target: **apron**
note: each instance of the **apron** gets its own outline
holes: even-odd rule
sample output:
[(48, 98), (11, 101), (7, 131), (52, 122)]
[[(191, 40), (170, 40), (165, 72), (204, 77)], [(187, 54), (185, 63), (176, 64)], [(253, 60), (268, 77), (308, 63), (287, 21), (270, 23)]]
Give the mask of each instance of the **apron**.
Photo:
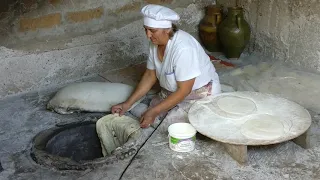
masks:
[[(191, 91), (191, 93), (181, 102), (171, 109), (167, 111), (162, 113), (157, 117), (156, 118), (154, 124), (152, 125), (153, 127), (158, 126), (162, 121), (162, 124), (160, 128), (160, 132), (167, 132), (167, 129), (171, 124), (181, 122), (185, 122), (189, 123), (188, 116), (188, 112), (192, 105), (196, 100), (204, 98), (211, 95), (212, 89), (212, 82), (209, 82), (208, 84), (196, 90)], [(166, 90), (167, 89), (162, 88), (158, 95), (157, 95), (151, 100), (149, 108), (152, 108), (159, 104), (173, 92)]]

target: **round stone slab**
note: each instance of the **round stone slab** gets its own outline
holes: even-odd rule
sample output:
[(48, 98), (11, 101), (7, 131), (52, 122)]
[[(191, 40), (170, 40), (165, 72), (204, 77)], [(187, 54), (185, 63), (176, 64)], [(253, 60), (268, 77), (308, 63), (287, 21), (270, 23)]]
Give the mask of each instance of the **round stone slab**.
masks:
[(196, 101), (192, 106), (188, 114), (190, 123), (195, 127), (198, 132), (212, 139), (225, 143), (240, 145), (265, 145), (279, 143), (293, 139), (304, 133), (311, 126), (311, 117), (308, 111), (304, 108), (296, 103), (274, 95), (255, 92), (232, 92), (228, 93), (223, 93)]

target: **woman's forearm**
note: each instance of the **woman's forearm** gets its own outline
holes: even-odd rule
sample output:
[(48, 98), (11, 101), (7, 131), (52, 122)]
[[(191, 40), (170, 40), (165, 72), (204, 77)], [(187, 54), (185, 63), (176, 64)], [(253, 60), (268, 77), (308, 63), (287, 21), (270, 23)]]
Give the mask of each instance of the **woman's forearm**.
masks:
[(180, 92), (179, 90), (175, 92), (174, 92), (171, 94), (166, 98), (159, 104), (153, 108), (154, 111), (158, 114), (159, 114), (168, 110), (172, 108), (185, 99), (185, 97), (191, 92)]
[(172, 93), (159, 104), (153, 108), (153, 112), (154, 111), (158, 114), (159, 114), (168, 110), (172, 108), (185, 99), (185, 97), (189, 95), (192, 90), (193, 85), (195, 80), (195, 78), (193, 79), (182, 82), (178, 82), (178, 89), (177, 91)]
[(126, 102), (131, 105), (133, 104), (142, 97), (147, 94), (147, 93), (152, 87), (156, 82), (157, 80), (155, 73), (155, 70), (151, 70), (147, 69), (144, 74), (141, 80), (137, 86), (135, 90), (131, 96), (130, 96)]

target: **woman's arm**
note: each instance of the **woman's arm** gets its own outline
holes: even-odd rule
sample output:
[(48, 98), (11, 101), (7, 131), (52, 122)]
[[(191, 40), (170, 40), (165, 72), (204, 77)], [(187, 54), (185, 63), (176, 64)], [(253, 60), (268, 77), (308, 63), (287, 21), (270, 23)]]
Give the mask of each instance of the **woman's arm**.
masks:
[(128, 99), (126, 102), (131, 105), (133, 104), (143, 96), (147, 94), (147, 93), (152, 87), (155, 83), (156, 83), (157, 79), (155, 70), (153, 70), (147, 69), (144, 74), (142, 78), (137, 87), (133, 93)]
[(144, 128), (147, 127), (154, 122), (156, 116), (157, 116), (161, 113), (166, 111), (177, 105), (179, 103), (184, 100), (187, 95), (189, 95), (192, 90), (195, 80), (195, 78), (191, 79), (190, 80), (177, 82), (178, 87), (177, 91), (176, 91), (171, 94), (159, 104), (151, 109), (150, 109), (144, 113), (143, 117), (142, 117), (140, 126)]
[(157, 80), (156, 74), (154, 70), (147, 69), (143, 75), (143, 76), (135, 90), (128, 99), (124, 102), (120, 104), (113, 106), (111, 111), (113, 112), (111, 113), (119, 113), (120, 116), (124, 114), (132, 105), (149, 91), (156, 82)]
[(158, 113), (159, 114), (168, 110), (172, 108), (185, 99), (185, 97), (189, 95), (192, 90), (192, 88), (194, 84), (195, 78), (193, 78), (193, 79), (181, 82), (177, 82), (178, 87), (177, 91), (176, 91), (169, 95), (166, 99), (156, 106), (154, 107), (154, 111)]

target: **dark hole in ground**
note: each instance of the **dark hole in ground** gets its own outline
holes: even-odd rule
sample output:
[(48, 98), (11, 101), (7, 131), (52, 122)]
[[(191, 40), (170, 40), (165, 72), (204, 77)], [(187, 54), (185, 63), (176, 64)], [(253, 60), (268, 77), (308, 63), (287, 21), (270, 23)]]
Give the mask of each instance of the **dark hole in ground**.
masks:
[(101, 146), (98, 135), (97, 136), (95, 123), (93, 124), (86, 124), (71, 128), (66, 129), (54, 135), (47, 143), (44, 150), (49, 153), (58, 156), (62, 157), (66, 157), (76, 161), (85, 160), (92, 160), (98, 158), (103, 157), (102, 152)]
[(1, 161), (0, 163), (0, 172), (2, 172), (4, 170), (1, 164)]
[(113, 157), (103, 157), (102, 152), (100, 141), (96, 132), (96, 121), (84, 121), (80, 122), (73, 122), (73, 123), (56, 126), (46, 130), (40, 132), (34, 137), (32, 141), (32, 145), (30, 151), (30, 158), (37, 163), (46, 167), (52, 168), (52, 167), (58, 170), (81, 170), (92, 169), (100, 167), (103, 165), (113, 163), (116, 159)]

